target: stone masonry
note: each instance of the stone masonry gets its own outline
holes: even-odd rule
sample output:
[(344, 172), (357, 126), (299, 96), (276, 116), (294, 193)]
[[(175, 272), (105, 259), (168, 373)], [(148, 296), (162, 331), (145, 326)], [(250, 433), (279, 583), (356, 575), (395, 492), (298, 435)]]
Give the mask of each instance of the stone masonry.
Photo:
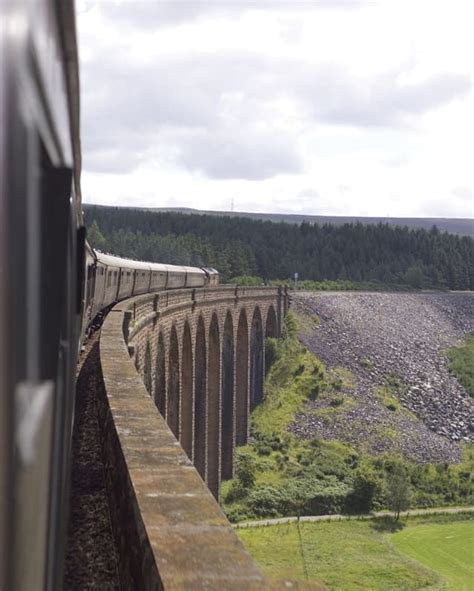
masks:
[(263, 394), (265, 337), (279, 337), (282, 318), (289, 302), (286, 293), (278, 288), (249, 288), (223, 286), (211, 289), (179, 290), (143, 296), (129, 301), (126, 312), (127, 340), (130, 354), (155, 404), (213, 494), (217, 499), (221, 478), (232, 478), (234, 445), (246, 443), (248, 435), (248, 418), (251, 408), (262, 400)]

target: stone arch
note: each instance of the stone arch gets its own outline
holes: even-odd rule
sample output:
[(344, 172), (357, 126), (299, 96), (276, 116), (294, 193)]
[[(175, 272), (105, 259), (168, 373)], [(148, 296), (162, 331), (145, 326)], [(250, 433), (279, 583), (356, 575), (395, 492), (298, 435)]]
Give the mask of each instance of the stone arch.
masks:
[(156, 405), (159, 411), (164, 418), (166, 417), (166, 370), (165, 361), (166, 353), (163, 335), (161, 331), (158, 337), (156, 358), (155, 373), (154, 396), (155, 405)]
[(207, 382), (206, 375), (207, 364), (205, 327), (203, 318), (200, 315), (197, 325), (195, 347), (195, 380), (194, 403), (194, 464), (203, 479), (206, 480), (207, 425), (207, 409), (206, 390)]
[(181, 444), (190, 459), (192, 460), (193, 444), (193, 362), (192, 341), (190, 327), (187, 320), (184, 325), (182, 347), (181, 380)]
[(263, 400), (264, 361), (264, 353), (263, 330), (260, 308), (256, 305), (252, 319), (250, 345), (250, 400), (251, 408), (253, 408)]
[(180, 393), (179, 356), (179, 351), (176, 327), (173, 325), (171, 329), (169, 345), (168, 364), (168, 393), (167, 416), (167, 423), (174, 434), (178, 439), (179, 435)]
[(245, 309), (242, 309), (239, 316), (237, 332), (236, 359), (236, 445), (243, 445), (247, 443), (248, 429), (248, 408), (249, 394), (248, 390), (249, 382), (249, 350), (248, 323)]
[(151, 352), (150, 343), (151, 342), (147, 341), (145, 352), (144, 361), (143, 379), (147, 392), (152, 396), (152, 386), (151, 363)]
[(276, 314), (273, 305), (270, 305), (268, 309), (266, 321), (265, 326), (265, 376), (266, 376), (272, 363), (274, 360), (274, 353), (275, 349), (271, 347), (267, 347), (267, 343), (266, 339), (271, 338), (278, 338), (278, 323)]
[(234, 341), (233, 322), (231, 313), (228, 311), (225, 319), (222, 343), (222, 398), (221, 429), (222, 450), (221, 455), (221, 474), (223, 479), (228, 479), (232, 477), (233, 473), (233, 453), (235, 442), (235, 403), (234, 396), (235, 392), (234, 387)]
[(213, 313), (209, 328), (208, 355), (208, 445), (207, 472), (207, 481), (209, 489), (217, 499), (218, 494), (220, 467), (219, 463), (220, 453), (220, 388), (221, 365), (220, 367), (220, 344), (218, 319), (216, 313)]
[(265, 327), (265, 338), (278, 338), (278, 325), (277, 318), (274, 306), (270, 305), (268, 309)]

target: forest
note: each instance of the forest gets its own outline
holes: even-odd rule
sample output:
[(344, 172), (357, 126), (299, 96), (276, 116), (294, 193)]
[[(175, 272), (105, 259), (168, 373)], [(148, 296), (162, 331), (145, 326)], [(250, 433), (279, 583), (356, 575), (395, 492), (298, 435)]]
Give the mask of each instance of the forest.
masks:
[(380, 224), (367, 225), (360, 223), (339, 225), (302, 223), (298, 225), (233, 217), (222, 217), (165, 212), (154, 212), (131, 208), (84, 205), (84, 214), (89, 240), (94, 247), (104, 252), (139, 260), (196, 266), (210, 266), (218, 269), (224, 282), (236, 277), (255, 276), (266, 282), (293, 278), (296, 272), (302, 281), (335, 281), (406, 286), (417, 289), (444, 289), (463, 290), (474, 289), (474, 238), (439, 231), (436, 227), (426, 230)]

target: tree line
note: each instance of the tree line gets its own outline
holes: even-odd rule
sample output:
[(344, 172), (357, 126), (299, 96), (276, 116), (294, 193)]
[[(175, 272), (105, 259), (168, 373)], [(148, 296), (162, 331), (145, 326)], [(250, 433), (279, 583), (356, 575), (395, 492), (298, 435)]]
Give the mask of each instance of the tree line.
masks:
[(325, 281), (379, 282), (383, 284), (397, 284), (420, 288), (474, 289), (474, 239), (441, 232), (435, 226), (430, 230), (394, 226), (354, 223), (339, 225), (326, 224), (320, 225), (304, 222), (299, 225), (232, 217), (222, 217), (151, 211), (119, 207), (85, 206), (84, 214), (91, 244), (100, 250), (121, 256), (147, 261), (196, 266), (209, 266), (217, 268), (225, 281), (237, 276), (257, 276), (264, 281), (293, 278), (295, 271), (302, 280)]

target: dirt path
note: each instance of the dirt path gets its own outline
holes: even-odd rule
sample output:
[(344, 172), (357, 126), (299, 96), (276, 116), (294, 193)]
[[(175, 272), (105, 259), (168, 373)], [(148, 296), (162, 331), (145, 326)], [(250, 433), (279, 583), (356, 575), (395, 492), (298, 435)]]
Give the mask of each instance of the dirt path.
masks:
[[(303, 516), (299, 518), (300, 522), (335, 521), (350, 520), (367, 520), (385, 517), (395, 517), (395, 513), (386, 511), (382, 512), (373, 512), (369, 514), (355, 515), (343, 515), (339, 514), (311, 516)], [(427, 515), (474, 513), (474, 506), (468, 506), (464, 507), (449, 507), (441, 508), (419, 509), (401, 512), (400, 517), (407, 517)], [(283, 518), (279, 518), (242, 522), (232, 525), (236, 529), (241, 529), (274, 525), (280, 525), (299, 521), (297, 517), (287, 517)]]

